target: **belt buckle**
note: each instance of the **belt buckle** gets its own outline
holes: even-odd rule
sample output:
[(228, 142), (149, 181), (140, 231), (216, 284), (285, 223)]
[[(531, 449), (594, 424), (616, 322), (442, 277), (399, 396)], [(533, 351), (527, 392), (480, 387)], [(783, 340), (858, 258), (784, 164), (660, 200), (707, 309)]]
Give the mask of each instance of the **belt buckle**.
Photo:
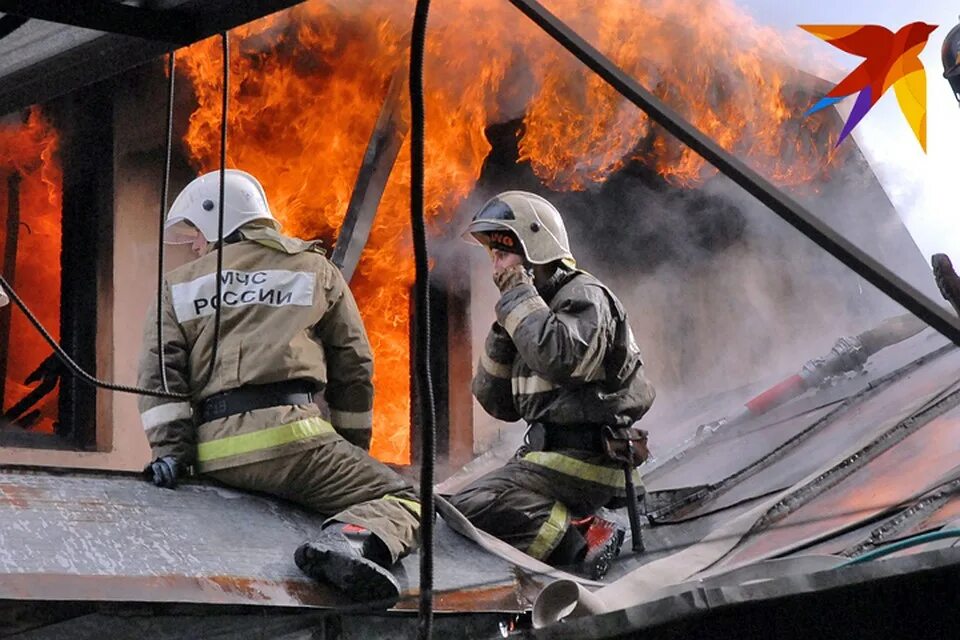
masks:
[(212, 414), (216, 415), (225, 413), (227, 409), (227, 403), (225, 398), (222, 397), (218, 398), (210, 398), (204, 405), (204, 409), (203, 413), (205, 417)]
[(543, 451), (546, 447), (546, 427), (541, 423), (540, 422), (529, 423), (528, 428), (525, 433), (523, 439), (524, 444), (532, 451)]

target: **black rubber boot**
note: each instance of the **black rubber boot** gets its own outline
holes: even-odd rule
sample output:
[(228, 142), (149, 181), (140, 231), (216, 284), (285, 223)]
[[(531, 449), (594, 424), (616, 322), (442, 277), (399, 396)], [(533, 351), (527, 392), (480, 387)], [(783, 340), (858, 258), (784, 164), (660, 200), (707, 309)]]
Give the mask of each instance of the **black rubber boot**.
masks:
[[(344, 534), (344, 525), (333, 525), (323, 530), (316, 540), (305, 543), (296, 550), (295, 562), (302, 571), (314, 579), (333, 586), (355, 601), (386, 609), (394, 606), (400, 598), (400, 587), (394, 576), (375, 560), (384, 561), (382, 551), (383, 543), (369, 532)], [(367, 553), (375, 558), (365, 557)]]
[(612, 560), (619, 555), (625, 536), (625, 530), (606, 520), (593, 515), (573, 521), (550, 556), (546, 560), (547, 564), (557, 567), (564, 567), (587, 576), (595, 580), (602, 578), (609, 570)]

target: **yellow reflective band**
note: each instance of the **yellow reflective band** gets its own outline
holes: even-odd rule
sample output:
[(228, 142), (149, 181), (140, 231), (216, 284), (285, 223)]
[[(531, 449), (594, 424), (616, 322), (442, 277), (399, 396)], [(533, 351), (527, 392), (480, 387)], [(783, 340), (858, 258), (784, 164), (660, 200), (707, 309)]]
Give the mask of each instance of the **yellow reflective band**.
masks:
[(544, 560), (555, 547), (561, 537), (565, 532), (568, 520), (568, 510), (561, 502), (555, 502), (550, 514), (539, 530), (536, 537), (527, 550), (527, 554), (539, 560)]
[(197, 447), (198, 462), (205, 462), (272, 448), (327, 433), (336, 433), (331, 424), (318, 417), (313, 417), (283, 425), (200, 443)]
[(418, 501), (391, 495), (386, 495), (381, 499), (390, 500), (400, 503), (414, 513), (419, 517), (421, 514), (421, 506)]
[[(602, 466), (585, 462), (554, 452), (535, 451), (524, 456), (523, 460), (546, 467), (563, 474), (590, 481), (599, 484), (621, 489), (625, 486), (623, 469)], [(634, 469), (633, 474), (635, 483), (641, 483), (640, 474)]]

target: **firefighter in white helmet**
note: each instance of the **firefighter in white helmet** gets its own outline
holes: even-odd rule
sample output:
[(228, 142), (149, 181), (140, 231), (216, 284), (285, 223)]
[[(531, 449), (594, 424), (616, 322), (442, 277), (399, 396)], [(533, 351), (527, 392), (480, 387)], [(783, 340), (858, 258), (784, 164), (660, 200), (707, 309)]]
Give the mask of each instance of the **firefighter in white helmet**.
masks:
[(635, 436), (631, 458), (638, 464), (646, 457), (645, 434), (631, 426), (647, 412), (656, 394), (644, 375), (642, 362), (622, 304), (607, 287), (586, 272), (577, 269), (560, 214), (545, 198), (524, 191), (507, 191), (484, 203), (469, 225), (465, 238), (486, 246), (493, 265), (493, 278), (501, 293), (473, 382), (473, 393), (489, 415), (507, 421), (524, 420), (530, 425), (526, 444), (506, 466), (483, 477), (450, 499), (475, 525), (549, 564), (574, 566), (594, 577), (601, 577), (623, 542), (624, 531), (593, 515), (599, 507), (622, 499), (626, 493), (623, 465), (611, 458), (606, 434)]
[[(144, 471), (156, 485), (171, 488), (191, 469), (234, 487), (273, 494), (331, 516), (316, 539), (296, 549), (295, 561), (308, 575), (337, 587), (356, 600), (389, 607), (399, 598), (399, 585), (388, 568), (415, 547), (419, 529), (419, 502), (411, 484), (368, 455), (373, 399), (371, 350), (356, 303), (339, 270), (327, 260), (319, 244), (282, 235), (260, 183), (248, 173), (228, 169), (224, 177), (224, 246), (218, 246), (219, 172), (208, 173), (194, 180), (176, 198), (167, 216), (165, 238), (168, 243), (191, 243), (197, 259), (166, 274), (162, 297), (162, 334), (169, 391), (191, 394), (191, 402), (143, 396), (139, 400), (142, 422), (155, 457)], [(138, 384), (149, 389), (162, 389), (155, 308), (147, 317)], [(212, 376), (207, 378), (214, 339), (216, 306), (222, 305), (221, 336)], [(223, 251), (222, 301), (216, 297), (217, 251)]]

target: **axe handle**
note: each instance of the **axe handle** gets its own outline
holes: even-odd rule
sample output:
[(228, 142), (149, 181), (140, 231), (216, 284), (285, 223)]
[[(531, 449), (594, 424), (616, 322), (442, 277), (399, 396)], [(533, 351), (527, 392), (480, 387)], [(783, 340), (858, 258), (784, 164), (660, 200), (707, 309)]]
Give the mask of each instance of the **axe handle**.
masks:
[(639, 519), (637, 495), (636, 488), (633, 479), (633, 466), (628, 463), (624, 463), (623, 466), (625, 476), (625, 487), (627, 496), (627, 506), (631, 533), (632, 547), (633, 551), (638, 553), (644, 551), (644, 546)]

